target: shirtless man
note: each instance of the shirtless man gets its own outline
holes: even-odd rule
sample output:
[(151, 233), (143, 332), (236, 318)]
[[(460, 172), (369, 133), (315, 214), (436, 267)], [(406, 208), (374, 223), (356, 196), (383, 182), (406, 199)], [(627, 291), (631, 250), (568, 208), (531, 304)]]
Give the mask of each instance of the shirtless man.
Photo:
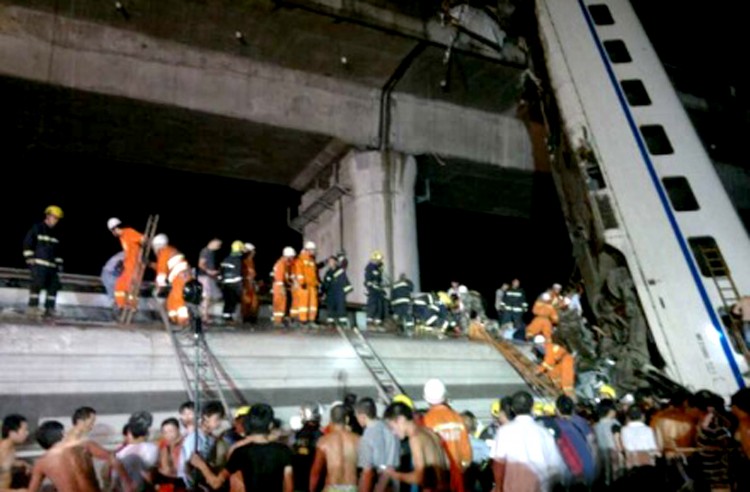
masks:
[(0, 492), (5, 492), (15, 490), (26, 490), (24, 489), (11, 489), (14, 468), (23, 468), (28, 475), (31, 468), (29, 464), (21, 460), (17, 460), (15, 452), (16, 446), (25, 442), (29, 435), (28, 424), (24, 416), (13, 414), (5, 417), (2, 424), (2, 441), (0, 441)]
[(90, 407), (81, 407), (76, 409), (72, 417), (72, 422), (73, 426), (67, 434), (66, 439), (76, 440), (84, 438), (92, 431), (96, 421), (96, 411)]
[[(60, 422), (54, 421), (47, 421), (40, 426), (36, 435), (37, 441), (47, 452), (37, 460), (34, 466), (28, 492), (38, 492), (45, 477), (49, 478), (58, 492), (100, 492), (99, 482), (96, 477), (92, 456), (102, 457), (101, 451), (107, 453), (111, 465), (120, 472), (121, 476), (127, 476), (121, 464), (109, 453), (90, 441), (67, 438), (63, 440), (64, 428)], [(133, 490), (132, 485), (129, 481), (124, 484), (124, 489), (128, 491)]]
[(309, 492), (316, 492), (320, 477), (325, 467), (326, 475), (326, 486), (323, 492), (357, 492), (357, 472), (359, 436), (348, 429), (346, 425), (348, 410), (344, 405), (335, 405), (330, 412), (330, 432), (319, 439), (317, 445), (317, 451), (310, 475)]
[(384, 416), (393, 431), (400, 440), (408, 437), (414, 470), (410, 472), (398, 472), (391, 468), (385, 469), (384, 474), (403, 483), (418, 485), (423, 492), (447, 492), (451, 490), (450, 464), (449, 459), (441, 444), (439, 436), (426, 427), (419, 426), (415, 423), (412, 409), (403, 403), (393, 403), (387, 408)]

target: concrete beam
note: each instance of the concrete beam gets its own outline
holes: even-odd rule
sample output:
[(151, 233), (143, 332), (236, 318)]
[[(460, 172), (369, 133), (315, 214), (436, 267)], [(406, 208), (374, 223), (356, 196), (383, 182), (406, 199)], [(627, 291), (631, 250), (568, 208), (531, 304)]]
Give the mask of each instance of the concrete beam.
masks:
[[(8, 7), (0, 10), (0, 74), (101, 94), (120, 96), (334, 137), (355, 145), (371, 148), (379, 143), (380, 90), (343, 80), (259, 62), (249, 58), (195, 48), (133, 32), (19, 7)], [(515, 117), (497, 114), (397, 93), (392, 97), (391, 120), (391, 142), (395, 150), (410, 153), (430, 152), (508, 167), (529, 169), (530, 164), (517, 151), (531, 147), (525, 129)]]

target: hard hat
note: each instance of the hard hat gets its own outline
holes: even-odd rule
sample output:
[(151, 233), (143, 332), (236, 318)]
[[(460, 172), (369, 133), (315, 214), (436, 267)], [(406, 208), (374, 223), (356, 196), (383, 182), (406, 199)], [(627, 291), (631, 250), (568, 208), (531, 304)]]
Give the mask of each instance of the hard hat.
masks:
[(290, 429), (296, 432), (297, 431), (301, 430), (303, 427), (302, 417), (299, 415), (293, 415), (289, 420)]
[(244, 247), (245, 251), (249, 252), (255, 250), (255, 246), (251, 243), (247, 242), (249, 243), (244, 243)]
[(167, 235), (162, 233), (163, 234), (157, 234), (152, 240), (152, 247), (156, 250), (158, 250), (162, 248), (168, 244), (168, 239)]
[(307, 241), (304, 246), (304, 249), (311, 250), (315, 250), (316, 248), (316, 247), (315, 243), (311, 241)]
[(114, 217), (107, 220), (107, 229), (111, 231), (115, 228), (121, 225), (121, 223), (120, 219)]
[(550, 302), (552, 299), (551, 295), (547, 292), (544, 292), (540, 297), (541, 301), (546, 302)]
[(615, 399), (616, 397), (616, 392), (615, 390), (612, 386), (605, 384), (599, 388), (599, 394), (606, 397), (606, 398)]
[(458, 288), (458, 293), (461, 294), (467, 294), (468, 292), (468, 288), (464, 285), (460, 285)]
[(494, 400), (491, 406), (491, 415), (496, 418), (500, 417), (501, 409), (501, 399), (496, 399), (498, 400)]
[(533, 342), (535, 344), (541, 344), (545, 343), (546, 340), (544, 336), (540, 334), (534, 337)]
[(556, 407), (554, 403), (545, 403), (543, 406), (543, 414), (546, 416), (554, 416), (556, 412)]
[(429, 379), (424, 386), (423, 397), (426, 402), (433, 405), (444, 403), (446, 398), (446, 388), (443, 382), (438, 379)]
[(239, 253), (244, 252), (244, 244), (242, 241), (236, 240), (232, 242), (231, 247), (231, 252), (234, 253)]
[(394, 396), (392, 400), (392, 403), (401, 403), (407, 406), (413, 410), (414, 408), (414, 404), (411, 398), (404, 394), (399, 394), (395, 396)]
[(251, 406), (246, 405), (240, 407), (235, 411), (234, 416), (235, 419), (248, 415), (251, 409)]
[(378, 249), (371, 254), (371, 259), (375, 261), (381, 261), (383, 258), (383, 254)]
[(285, 247), (283, 250), (283, 256), (289, 258), (296, 256), (296, 254), (295, 250), (291, 247)]
[(623, 404), (628, 405), (632, 405), (635, 403), (635, 399), (633, 395), (629, 393), (628, 393), (621, 398), (620, 402)]
[(556, 291), (560, 291), (562, 288), (561, 284), (557, 283), (555, 283), (554, 285), (553, 283), (552, 289)]
[(544, 402), (540, 401), (536, 401), (533, 405), (532, 410), (532, 414), (539, 417), (543, 415), (544, 411)]
[(59, 206), (53, 205), (49, 205), (45, 210), (45, 214), (52, 215), (58, 218), (59, 219), (63, 218), (64, 215), (62, 210)]
[(443, 291), (439, 291), (441, 292), (438, 292), (438, 299), (447, 307), (451, 307), (453, 303), (452, 299), (450, 297), (446, 292)]

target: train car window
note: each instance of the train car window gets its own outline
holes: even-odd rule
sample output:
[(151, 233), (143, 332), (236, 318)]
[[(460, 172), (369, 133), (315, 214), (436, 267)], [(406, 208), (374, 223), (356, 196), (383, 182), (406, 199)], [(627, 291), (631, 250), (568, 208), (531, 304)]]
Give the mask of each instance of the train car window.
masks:
[(672, 154), (674, 151), (664, 129), (661, 125), (642, 125), (640, 128), (641, 133), (645, 141), (649, 151), (653, 155), (659, 155)]
[(604, 47), (607, 53), (611, 63), (615, 64), (620, 63), (628, 63), (633, 61), (626, 46), (622, 40), (608, 40), (603, 42)]
[(615, 23), (610, 11), (607, 5), (603, 4), (593, 4), (588, 6), (589, 12), (594, 21), (595, 25), (612, 25)]
[(729, 275), (729, 270), (724, 260), (724, 258), (714, 238), (709, 236), (702, 236), (688, 238), (688, 242), (699, 267), (702, 275), (708, 277), (723, 277)]
[(650, 105), (651, 101), (644, 85), (640, 80), (635, 79), (633, 80), (623, 80), (620, 82), (624, 93), (631, 107), (632, 106), (643, 106)]
[(679, 212), (686, 211), (694, 211), (699, 209), (700, 207), (687, 179), (684, 177), (664, 177), (662, 181), (669, 197), (671, 203), (674, 210)]

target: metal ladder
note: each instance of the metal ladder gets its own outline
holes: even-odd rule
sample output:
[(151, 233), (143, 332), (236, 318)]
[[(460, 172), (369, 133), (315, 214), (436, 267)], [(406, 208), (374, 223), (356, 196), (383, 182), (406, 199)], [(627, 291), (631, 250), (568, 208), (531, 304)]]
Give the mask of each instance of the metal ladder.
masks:
[(732, 277), (728, 266), (725, 261), (719, 248), (704, 246), (698, 248), (708, 271), (713, 280), (724, 308), (724, 312), (728, 315), (730, 325), (728, 331), (735, 350), (741, 352), (750, 365), (750, 352), (744, 340), (741, 320), (731, 315), (731, 311), (733, 307), (740, 299), (740, 294)]
[[(247, 400), (221, 365), (209, 347), (202, 333), (198, 334), (191, 328), (182, 329), (170, 323), (165, 307), (158, 299), (153, 299), (156, 304), (164, 325), (168, 333), (180, 367), (180, 373), (183, 385), (191, 401), (197, 402), (196, 387), (200, 387), (200, 401), (220, 400), (224, 408), (226, 415), (231, 415), (225, 392), (227, 390), (232, 394), (237, 405), (248, 405)], [(199, 313), (191, 312), (191, 316), (199, 316)]]
[(141, 254), (136, 265), (125, 307), (120, 315), (119, 323), (129, 325), (132, 321), (138, 309), (140, 301), (140, 290), (145, 272), (149, 262), (151, 250), (152, 240), (156, 233), (159, 215), (152, 215), (148, 218), (144, 234), (144, 243), (141, 249)]
[(337, 325), (337, 330), (342, 337), (354, 348), (355, 352), (359, 359), (366, 367), (376, 382), (378, 389), (379, 396), (384, 404), (389, 404), (394, 396), (401, 394), (407, 394), (359, 329), (355, 326), (348, 328), (343, 328)]
[(552, 381), (546, 374), (537, 374), (535, 364), (512, 344), (506, 341), (494, 339), (487, 331), (486, 329), (482, 328), (479, 337), (498, 351), (511, 365), (514, 369), (536, 395), (542, 398), (553, 401), (563, 393)]

